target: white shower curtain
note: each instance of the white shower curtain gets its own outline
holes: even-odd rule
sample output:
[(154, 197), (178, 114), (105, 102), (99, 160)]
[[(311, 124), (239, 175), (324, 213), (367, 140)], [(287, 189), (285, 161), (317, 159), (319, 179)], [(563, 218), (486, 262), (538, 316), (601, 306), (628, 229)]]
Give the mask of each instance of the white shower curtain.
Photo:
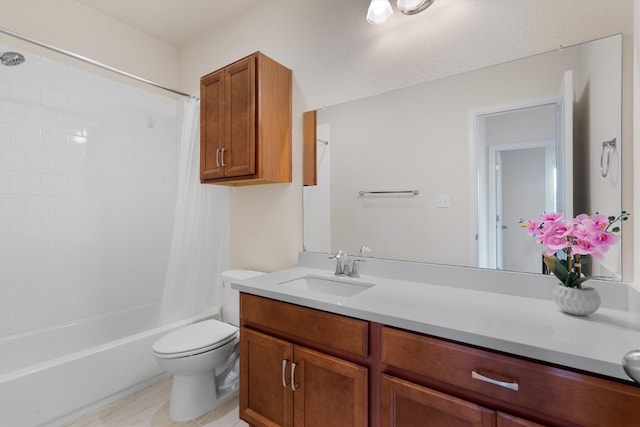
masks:
[(175, 218), (160, 318), (162, 324), (182, 319), (200, 312), (205, 306), (220, 304), (219, 278), (220, 272), (228, 267), (228, 189), (213, 185), (201, 185), (199, 178), (199, 100), (195, 98), (184, 99), (182, 128), (180, 141)]

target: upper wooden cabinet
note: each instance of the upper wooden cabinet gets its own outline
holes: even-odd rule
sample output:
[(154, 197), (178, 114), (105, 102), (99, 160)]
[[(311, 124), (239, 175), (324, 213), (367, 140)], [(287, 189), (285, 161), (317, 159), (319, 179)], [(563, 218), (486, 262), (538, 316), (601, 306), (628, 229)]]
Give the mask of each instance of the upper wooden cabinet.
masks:
[(278, 182), (291, 182), (291, 98), (292, 74), (290, 70), (257, 51), (251, 55), (201, 78), (200, 90), (201, 104), (201, 146), (200, 175), (202, 183), (233, 185), (245, 185)]

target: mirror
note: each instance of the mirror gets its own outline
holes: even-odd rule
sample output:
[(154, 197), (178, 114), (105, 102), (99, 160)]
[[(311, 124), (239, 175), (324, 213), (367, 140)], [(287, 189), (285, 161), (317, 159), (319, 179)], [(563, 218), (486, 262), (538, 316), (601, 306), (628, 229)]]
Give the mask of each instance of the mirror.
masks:
[[(521, 230), (517, 220), (537, 217), (543, 210), (563, 210), (569, 217), (582, 212), (616, 214), (621, 211), (622, 97), (622, 35), (617, 35), (598, 40), (317, 110), (317, 185), (304, 188), (304, 247), (306, 251), (333, 252), (340, 248), (356, 255), (363, 244), (369, 246), (374, 257), (444, 264), (534, 272), (542, 272), (541, 247)], [(621, 280), (620, 244), (611, 248), (600, 266), (594, 262), (593, 275)], [(617, 146), (604, 154), (603, 142), (615, 139)], [(601, 153), (608, 169), (606, 176), (601, 175)], [(496, 167), (503, 173), (496, 179)]]

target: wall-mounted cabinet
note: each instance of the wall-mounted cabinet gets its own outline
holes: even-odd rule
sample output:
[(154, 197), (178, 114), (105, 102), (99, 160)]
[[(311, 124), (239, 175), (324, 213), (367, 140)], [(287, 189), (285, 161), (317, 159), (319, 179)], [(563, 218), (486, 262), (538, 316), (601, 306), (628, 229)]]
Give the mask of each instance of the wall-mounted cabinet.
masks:
[(202, 184), (245, 185), (282, 182), (291, 182), (291, 102), (292, 74), (290, 70), (259, 52), (258, 52), (202, 77), (200, 86), (201, 108), (201, 138), (200, 175)]

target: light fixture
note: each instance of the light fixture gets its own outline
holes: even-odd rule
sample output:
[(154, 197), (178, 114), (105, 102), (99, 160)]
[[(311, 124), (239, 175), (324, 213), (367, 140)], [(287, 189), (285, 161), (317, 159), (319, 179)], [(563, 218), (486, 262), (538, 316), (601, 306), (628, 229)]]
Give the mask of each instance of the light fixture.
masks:
[[(372, 24), (382, 24), (393, 15), (393, 10), (388, 0), (371, 0), (367, 13), (367, 21)], [(435, 0), (397, 0), (396, 4), (401, 13), (408, 15), (416, 14), (423, 11), (429, 7)]]
[(424, 10), (430, 6), (435, 0), (397, 0), (397, 6), (401, 13), (408, 15), (416, 14)]
[(380, 24), (385, 22), (389, 18), (393, 15), (393, 11), (391, 5), (388, 0), (371, 0), (368, 10), (367, 15), (367, 21), (372, 24)]

